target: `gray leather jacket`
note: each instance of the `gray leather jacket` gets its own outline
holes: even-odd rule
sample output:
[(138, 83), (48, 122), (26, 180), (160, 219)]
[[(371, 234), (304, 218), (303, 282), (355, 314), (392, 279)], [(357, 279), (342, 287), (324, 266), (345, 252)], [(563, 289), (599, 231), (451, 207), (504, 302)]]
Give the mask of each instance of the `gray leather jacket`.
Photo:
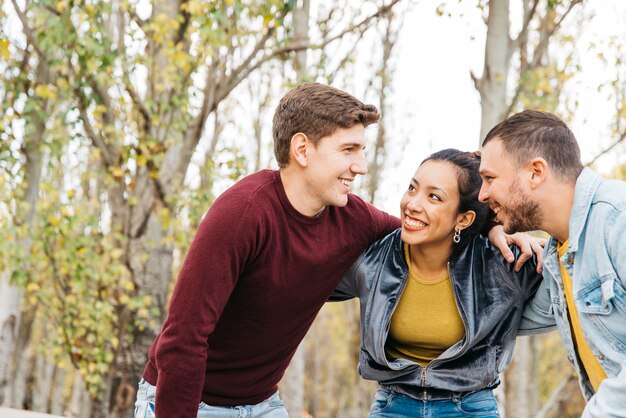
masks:
[[(465, 337), (447, 350), (425, 367), (407, 359), (388, 359), (384, 353), (391, 317), (407, 281), (408, 271), (399, 229), (384, 238), (372, 244), (358, 259), (341, 281), (330, 300), (344, 300), (356, 297), (360, 298), (361, 328), (361, 342), (359, 372), (363, 378), (377, 381), (399, 392), (418, 398), (437, 391), (451, 392), (450, 397), (497, 386), (500, 374), (510, 362), (524, 303), (533, 295), (540, 283), (542, 277), (535, 272), (536, 266), (535, 260), (527, 262), (519, 273), (514, 273), (513, 266), (504, 260), (499, 250), (492, 246), (485, 237), (477, 236), (447, 264), (459, 312), (466, 330)], [(519, 249), (513, 247), (515, 257), (519, 256)], [(546, 331), (545, 327), (536, 332)]]

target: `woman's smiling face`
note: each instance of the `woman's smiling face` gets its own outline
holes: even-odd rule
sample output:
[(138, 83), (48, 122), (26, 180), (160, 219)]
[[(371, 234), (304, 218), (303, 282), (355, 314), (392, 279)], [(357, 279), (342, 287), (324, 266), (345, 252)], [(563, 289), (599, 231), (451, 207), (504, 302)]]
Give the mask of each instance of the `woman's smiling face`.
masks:
[(427, 161), (420, 166), (411, 180), (408, 188), (401, 200), (402, 240), (410, 245), (417, 244), (433, 244), (446, 242), (451, 244), (457, 222), (462, 215), (458, 211), (460, 198), (458, 186), (457, 169), (452, 163), (441, 161)]

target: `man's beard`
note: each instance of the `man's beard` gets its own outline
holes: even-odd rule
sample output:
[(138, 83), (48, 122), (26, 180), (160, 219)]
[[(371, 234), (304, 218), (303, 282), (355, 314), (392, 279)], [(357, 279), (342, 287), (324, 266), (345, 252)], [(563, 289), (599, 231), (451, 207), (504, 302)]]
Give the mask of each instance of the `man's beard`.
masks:
[(516, 179), (510, 187), (509, 192), (514, 197), (505, 210), (509, 217), (508, 221), (504, 227), (504, 233), (511, 234), (518, 232), (525, 232), (540, 229), (540, 224), (543, 217), (543, 212), (538, 203), (531, 201), (525, 193), (520, 188)]

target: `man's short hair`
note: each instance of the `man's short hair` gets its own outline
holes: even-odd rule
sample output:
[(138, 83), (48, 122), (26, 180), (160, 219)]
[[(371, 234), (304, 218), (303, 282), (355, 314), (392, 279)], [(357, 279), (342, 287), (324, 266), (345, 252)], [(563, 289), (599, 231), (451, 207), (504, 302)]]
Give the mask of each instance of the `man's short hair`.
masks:
[(493, 139), (502, 141), (504, 149), (516, 163), (519, 168), (532, 159), (539, 157), (545, 159), (556, 176), (564, 181), (575, 182), (583, 167), (580, 158), (580, 150), (574, 134), (558, 116), (549, 112), (533, 110), (525, 110), (509, 117), (492, 128), (486, 136), (483, 142), (483, 146)]
[(348, 93), (330, 86), (317, 83), (308, 83), (299, 86), (286, 94), (281, 100), (275, 111), (273, 122), (274, 153), (280, 167), (285, 167), (289, 162), (289, 154), (291, 139), (296, 133), (304, 133), (315, 145), (321, 138), (331, 135), (338, 129), (347, 129), (359, 124), (365, 127), (380, 120), (377, 108), (373, 105), (366, 105)]

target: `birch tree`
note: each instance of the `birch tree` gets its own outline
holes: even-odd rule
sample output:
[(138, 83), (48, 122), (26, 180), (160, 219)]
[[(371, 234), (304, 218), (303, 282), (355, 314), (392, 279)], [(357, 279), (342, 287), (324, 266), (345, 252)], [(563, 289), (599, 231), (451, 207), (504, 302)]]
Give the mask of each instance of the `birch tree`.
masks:
[[(185, 250), (180, 239), (189, 239), (181, 214), (185, 208), (185, 176), (201, 141), (219, 130), (207, 131), (210, 114), (253, 72), (271, 61), (308, 48), (321, 48), (353, 31), (360, 30), (398, 1), (383, 4), (371, 14), (329, 32), (328, 38), (314, 45), (302, 38), (293, 43), (284, 22), (294, 7), (293, 1), (246, 2), (242, 1), (161, 0), (146, 5), (137, 1), (66, 1), (34, 0), (25, 2), (5, 1), (21, 24), (19, 39), (1, 38), (0, 52), (10, 51), (15, 78), (4, 80), (4, 86), (13, 86), (24, 80), (39, 80), (24, 94), (54, 101), (56, 111), (38, 108), (36, 116), (44, 120), (50, 114), (66, 126), (67, 141), (56, 148), (77, 153), (76, 159), (84, 158), (85, 190), (68, 187), (69, 175), (59, 174), (61, 181), (48, 183), (42, 192), (47, 203), (37, 208), (39, 215), (38, 233), (45, 233), (30, 252), (38, 262), (37, 266), (6, 264), (14, 247), (3, 249), (4, 284), (10, 276), (22, 278), (16, 282), (17, 305), (2, 318), (4, 335), (14, 336), (22, 300), (30, 300), (50, 317), (52, 339), (81, 375), (93, 397), (91, 416), (127, 416), (132, 413), (134, 389), (145, 364), (147, 351), (165, 316), (176, 248)], [(23, 94), (12, 108), (13, 124), (27, 121), (34, 134), (15, 132), (9, 155), (13, 158), (35, 163), (38, 150), (45, 150), (43, 139), (51, 134), (49, 123), (26, 119), (27, 112), (20, 112)], [(65, 169), (63, 159), (48, 153), (50, 167), (60, 172)], [(22, 186), (41, 187), (34, 171)], [(204, 161), (212, 161), (217, 144), (213, 141)], [(37, 68), (47, 69), (47, 78), (37, 79)], [(18, 150), (32, 144), (32, 150), (18, 157)], [(28, 168), (27, 164), (12, 163), (10, 170)], [(27, 200), (13, 198), (15, 209)], [(15, 223), (3, 223), (3, 228), (15, 228)], [(18, 212), (9, 206), (1, 210)], [(91, 210), (80, 209), (87, 203)], [(1, 348), (12, 351), (10, 344)]]

